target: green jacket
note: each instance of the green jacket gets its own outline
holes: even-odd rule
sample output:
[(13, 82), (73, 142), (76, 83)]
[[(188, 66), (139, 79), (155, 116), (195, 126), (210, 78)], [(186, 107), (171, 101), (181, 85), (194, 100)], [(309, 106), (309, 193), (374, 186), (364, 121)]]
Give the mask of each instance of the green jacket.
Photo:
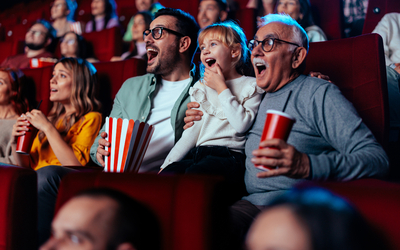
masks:
[[(146, 122), (150, 113), (151, 107), (151, 101), (152, 95), (156, 88), (156, 84), (161, 84), (161, 78), (159, 75), (147, 74), (146, 75), (130, 78), (125, 81), (115, 97), (113, 107), (109, 116), (116, 118), (139, 120), (141, 122)], [(195, 71), (195, 65), (190, 72), (190, 82), (188, 85), (180, 95), (171, 111), (171, 123), (172, 127), (175, 132), (175, 143), (179, 140), (183, 132), (185, 112), (187, 108), (187, 105), (190, 101), (190, 97), (188, 93), (189, 89), (198, 79), (197, 75)], [(96, 155), (99, 139), (101, 139), (100, 135), (105, 129), (103, 125), (90, 150), (90, 155), (92, 159), (96, 164), (100, 165), (96, 159)]]

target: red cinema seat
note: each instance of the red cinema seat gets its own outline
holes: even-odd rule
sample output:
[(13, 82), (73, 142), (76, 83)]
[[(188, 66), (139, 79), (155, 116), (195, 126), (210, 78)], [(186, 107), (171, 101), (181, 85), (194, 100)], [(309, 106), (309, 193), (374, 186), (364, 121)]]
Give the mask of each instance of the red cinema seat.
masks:
[(344, 95), (354, 106), (365, 123), (370, 129), (380, 144), (386, 148), (388, 141), (389, 122), (388, 105), (388, 95), (382, 38), (376, 34), (369, 34), (356, 37), (310, 44), (309, 53), (306, 59), (306, 69), (304, 73), (309, 74), (310, 71), (319, 72), (329, 76), (332, 82), (338, 86)]
[(28, 29), (29, 29), (29, 25), (22, 24), (18, 24), (6, 29), (6, 37), (5, 41), (12, 41), (25, 40), (25, 36)]
[(105, 29), (98, 32), (84, 33), (83, 36), (88, 43), (88, 44), (92, 46), (95, 56), (101, 61), (109, 61), (113, 56), (117, 56), (121, 55), (122, 46), (121, 31), (119, 27), (113, 27), (115, 28)]
[(7, 41), (3, 42), (0, 42), (0, 63), (4, 61), (7, 57), (19, 54), (19, 53), (23, 53), (21, 51), (21, 48), (23, 52), (23, 47), (24, 45), (22, 41)]
[(247, 39), (249, 40), (253, 39), (254, 35), (255, 35), (257, 30), (256, 25), (256, 10), (252, 9), (244, 8), (243, 9), (239, 9), (235, 11), (234, 16), (234, 20), (236, 20), (239, 25), (244, 31)]
[(161, 225), (163, 242), (162, 247), (163, 250), (196, 250), (217, 249), (214, 244), (222, 241), (218, 234), (223, 233), (223, 228), (220, 227), (224, 221), (227, 210), (219, 208), (226, 207), (219, 202), (225, 199), (221, 195), (219, 187), (220, 179), (202, 176), (191, 176), (187, 175), (177, 176), (160, 176), (152, 174), (108, 173), (85, 173), (81, 172), (68, 175), (62, 180), (57, 200), (56, 211), (69, 199), (74, 195), (79, 192), (86, 189), (96, 187), (106, 187), (115, 189), (123, 192), (148, 206), (157, 215)]
[(112, 106), (112, 101), (122, 85), (127, 79), (132, 77), (146, 74), (146, 61), (139, 59), (134, 58), (130, 59), (116, 62), (102, 62), (93, 64), (97, 70), (98, 78), (98, 82), (99, 98), (102, 104), (103, 113), (104, 117), (108, 116), (111, 110)]
[(370, 33), (374, 30), (376, 26), (383, 17), (385, 14), (393, 12), (400, 12), (400, 1), (396, 0), (369, 0), (368, 3), (368, 7), (365, 20), (364, 23), (363, 32), (361, 33), (365, 34)]
[(341, 1), (336, 1), (314, 0), (309, 0), (312, 8), (312, 12), (316, 23), (324, 32), (329, 40), (338, 39), (342, 38), (342, 10)]
[(391, 249), (400, 249), (400, 226), (400, 184), (371, 179), (365, 179), (342, 183), (317, 183), (318, 186), (322, 186), (343, 197), (355, 205), (357, 209), (367, 220), (384, 234), (392, 247)]
[(42, 100), (41, 107), (40, 105), (40, 110), (46, 115), (48, 114), (52, 106), (52, 104), (49, 99), (50, 91), (50, 80), (52, 75), (53, 67), (54, 66), (45, 66), (47, 67), (39, 68), (30, 68), (24, 69), (22, 70), (27, 78), (28, 79), (28, 83), (36, 85), (35, 86), (35, 92), (36, 100), (38, 101)]
[(36, 172), (31, 169), (22, 168), (14, 166), (0, 166), (0, 250), (34, 249), (36, 245), (37, 221), (37, 183)]

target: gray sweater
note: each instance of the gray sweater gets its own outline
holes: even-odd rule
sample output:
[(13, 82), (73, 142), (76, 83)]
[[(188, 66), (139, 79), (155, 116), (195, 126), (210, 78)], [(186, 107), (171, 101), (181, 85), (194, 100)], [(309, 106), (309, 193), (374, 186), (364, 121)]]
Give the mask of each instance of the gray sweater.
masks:
[(267, 109), (282, 110), (290, 90), (293, 90), (285, 112), (297, 118), (287, 142), (293, 146), (299, 151), (307, 154), (310, 160), (311, 170), (310, 180), (349, 180), (370, 177), (380, 177), (387, 173), (389, 166), (387, 155), (363, 122), (350, 102), (343, 96), (338, 88), (333, 84), (320, 79), (302, 75), (276, 92), (266, 94), (260, 105), (258, 114), (254, 124), (249, 132), (245, 147), (246, 157), (246, 164), (245, 181), (247, 190), (249, 194), (245, 199), (256, 205), (265, 205), (275, 197), (291, 187), (299, 181), (283, 176), (261, 179), (256, 176), (257, 172), (263, 171), (254, 167), (250, 160), (252, 156), (252, 151), (258, 148), (266, 116)]

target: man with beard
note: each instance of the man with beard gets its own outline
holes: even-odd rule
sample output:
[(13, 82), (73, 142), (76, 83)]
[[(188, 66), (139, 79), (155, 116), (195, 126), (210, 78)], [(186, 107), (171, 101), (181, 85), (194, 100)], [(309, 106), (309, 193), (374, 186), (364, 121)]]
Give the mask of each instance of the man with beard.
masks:
[(33, 58), (39, 58), (44, 57), (46, 58), (53, 57), (52, 53), (45, 50), (52, 44), (52, 42), (56, 36), (56, 30), (52, 27), (50, 23), (44, 20), (38, 20), (33, 24), (27, 32), (25, 38), (25, 44), (26, 46), (24, 54), (20, 54), (13, 56), (7, 58), (2, 62), (1, 67), (15, 68), (26, 68), (30, 67), (30, 60)]
[[(154, 126), (155, 130), (141, 166), (138, 172), (157, 172), (176, 141), (180, 138), (183, 131), (185, 113), (187, 104), (190, 100), (189, 89), (198, 79), (195, 74), (195, 67), (191, 62), (197, 46), (197, 35), (199, 28), (194, 18), (181, 10), (167, 8), (159, 10), (156, 14), (155, 18), (150, 25), (150, 29), (144, 32), (144, 40), (146, 44), (148, 61), (147, 70), (148, 74), (128, 79), (122, 86), (115, 98), (110, 117), (137, 120), (148, 123)], [(90, 151), (91, 159), (99, 165), (104, 166), (104, 157), (110, 153), (104, 150), (105, 146), (111, 146), (105, 139), (107, 135), (103, 126)]]

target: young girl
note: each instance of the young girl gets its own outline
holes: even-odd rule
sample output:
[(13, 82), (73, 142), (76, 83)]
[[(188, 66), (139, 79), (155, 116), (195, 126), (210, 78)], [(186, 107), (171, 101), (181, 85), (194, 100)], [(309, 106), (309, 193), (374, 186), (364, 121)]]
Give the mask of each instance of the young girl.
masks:
[(231, 180), (238, 180), (243, 177), (244, 163), (244, 147), (246, 131), (250, 128), (256, 115), (263, 90), (257, 87), (255, 78), (243, 76), (243, 72), (247, 62), (249, 53), (246, 44), (246, 38), (241, 28), (233, 22), (224, 22), (211, 25), (202, 30), (199, 35), (198, 42), (201, 53), (201, 69), (202, 79), (195, 84), (190, 90), (191, 100), (199, 103), (204, 116), (190, 128), (185, 130), (181, 138), (170, 152), (161, 168), (162, 173), (172, 172), (177, 173), (197, 173), (222, 175)]

